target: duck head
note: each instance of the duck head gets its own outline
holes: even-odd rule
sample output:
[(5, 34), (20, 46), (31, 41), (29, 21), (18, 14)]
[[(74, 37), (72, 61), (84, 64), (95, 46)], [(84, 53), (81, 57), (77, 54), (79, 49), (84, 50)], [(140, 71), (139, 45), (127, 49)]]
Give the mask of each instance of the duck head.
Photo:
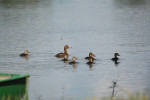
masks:
[(119, 56), (121, 56), (117, 53), (114, 54), (115, 57)]
[(89, 54), (89, 57), (93, 57), (92, 58), (96, 56), (91, 52)]
[(72, 48), (70, 46), (66, 45), (65, 44), (64, 49), (67, 49)]
[(27, 54), (30, 52), (27, 50), (25, 50), (24, 53)]
[(77, 59), (75, 56), (71, 59), (74, 61)]

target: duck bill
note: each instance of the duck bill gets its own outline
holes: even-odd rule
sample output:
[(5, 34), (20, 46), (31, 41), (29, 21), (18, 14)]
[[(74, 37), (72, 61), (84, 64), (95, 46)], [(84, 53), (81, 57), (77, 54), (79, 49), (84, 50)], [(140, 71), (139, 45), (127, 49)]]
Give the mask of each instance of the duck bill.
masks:
[(72, 48), (70, 45), (69, 48)]

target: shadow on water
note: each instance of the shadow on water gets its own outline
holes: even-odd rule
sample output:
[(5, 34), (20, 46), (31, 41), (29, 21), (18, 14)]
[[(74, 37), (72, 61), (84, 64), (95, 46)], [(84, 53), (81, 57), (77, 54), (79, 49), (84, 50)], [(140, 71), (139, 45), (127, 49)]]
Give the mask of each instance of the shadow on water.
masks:
[(50, 4), (51, 5), (52, 0), (47, 1), (45, 0), (0, 0), (0, 7), (4, 8), (5, 10), (5, 8), (10, 9), (16, 9), (21, 10), (19, 9), (30, 8), (28, 9), (33, 8), (40, 8), (41, 4), (44, 3), (42, 4), (46, 3), (44, 4)]
[(117, 5), (121, 5), (134, 6), (142, 5), (146, 5), (147, 2), (149, 2), (149, 0), (114, 0)]
[(115, 66), (118, 67), (118, 65), (121, 63), (117, 60), (116, 60), (114, 61), (113, 61)]
[(41, 0), (0, 0), (1, 3), (7, 3), (5, 4), (14, 3), (25, 3), (23, 4), (32, 3), (39, 2)]

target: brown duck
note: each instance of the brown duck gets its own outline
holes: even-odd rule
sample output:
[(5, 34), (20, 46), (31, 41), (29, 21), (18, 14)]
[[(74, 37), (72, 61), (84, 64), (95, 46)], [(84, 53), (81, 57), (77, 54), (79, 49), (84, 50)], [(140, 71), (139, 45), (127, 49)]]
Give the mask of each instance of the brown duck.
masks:
[(75, 56), (73, 57), (71, 62), (68, 63), (70, 64), (76, 64), (78, 62), (74, 61), (77, 59)]
[(64, 53), (59, 53), (54, 56), (60, 58), (61, 58), (65, 56), (65, 54), (68, 58), (69, 55), (67, 51), (68, 48), (69, 50), (70, 46), (66, 45), (64, 47)]
[(89, 60), (91, 57), (93, 60), (97, 60), (94, 58), (95, 56), (91, 51), (89, 54), (89, 57), (86, 57), (84, 58)]
[(25, 50), (24, 53), (20, 54), (21, 58), (22, 57), (28, 56), (29, 51), (27, 50)]
[(68, 61), (68, 56), (66, 55), (64, 55), (64, 59), (60, 60), (65, 62)]

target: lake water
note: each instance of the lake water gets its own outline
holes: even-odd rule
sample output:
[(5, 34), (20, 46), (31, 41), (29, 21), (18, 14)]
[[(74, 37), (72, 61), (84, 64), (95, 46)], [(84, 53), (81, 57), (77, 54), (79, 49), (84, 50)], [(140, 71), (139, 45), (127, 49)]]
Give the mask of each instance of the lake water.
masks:
[[(126, 95), (128, 92), (133, 93), (137, 91), (141, 92), (146, 91), (149, 96), (150, 96), (150, 56), (150, 0), (0, 0), (0, 72), (4, 73), (25, 73), (30, 74), (28, 89), (28, 100), (67, 100), (65, 99), (81, 100), (88, 98), (95, 97), (99, 98), (104, 97), (111, 96), (113, 91), (113, 82), (117, 82), (114, 94), (114, 96)], [(61, 59), (54, 57), (56, 53), (63, 52), (64, 45), (69, 44), (72, 48), (68, 49), (70, 59), (75, 55), (78, 59), (79, 63), (74, 66), (68, 64), (61, 61)], [(88, 66), (84, 57), (88, 56), (88, 52), (92, 52), (96, 55), (96, 59), (94, 66)], [(110, 60), (115, 52), (117, 52), (121, 55), (118, 66)], [(18, 56), (27, 49), (31, 52), (28, 60), (27, 60)]]

